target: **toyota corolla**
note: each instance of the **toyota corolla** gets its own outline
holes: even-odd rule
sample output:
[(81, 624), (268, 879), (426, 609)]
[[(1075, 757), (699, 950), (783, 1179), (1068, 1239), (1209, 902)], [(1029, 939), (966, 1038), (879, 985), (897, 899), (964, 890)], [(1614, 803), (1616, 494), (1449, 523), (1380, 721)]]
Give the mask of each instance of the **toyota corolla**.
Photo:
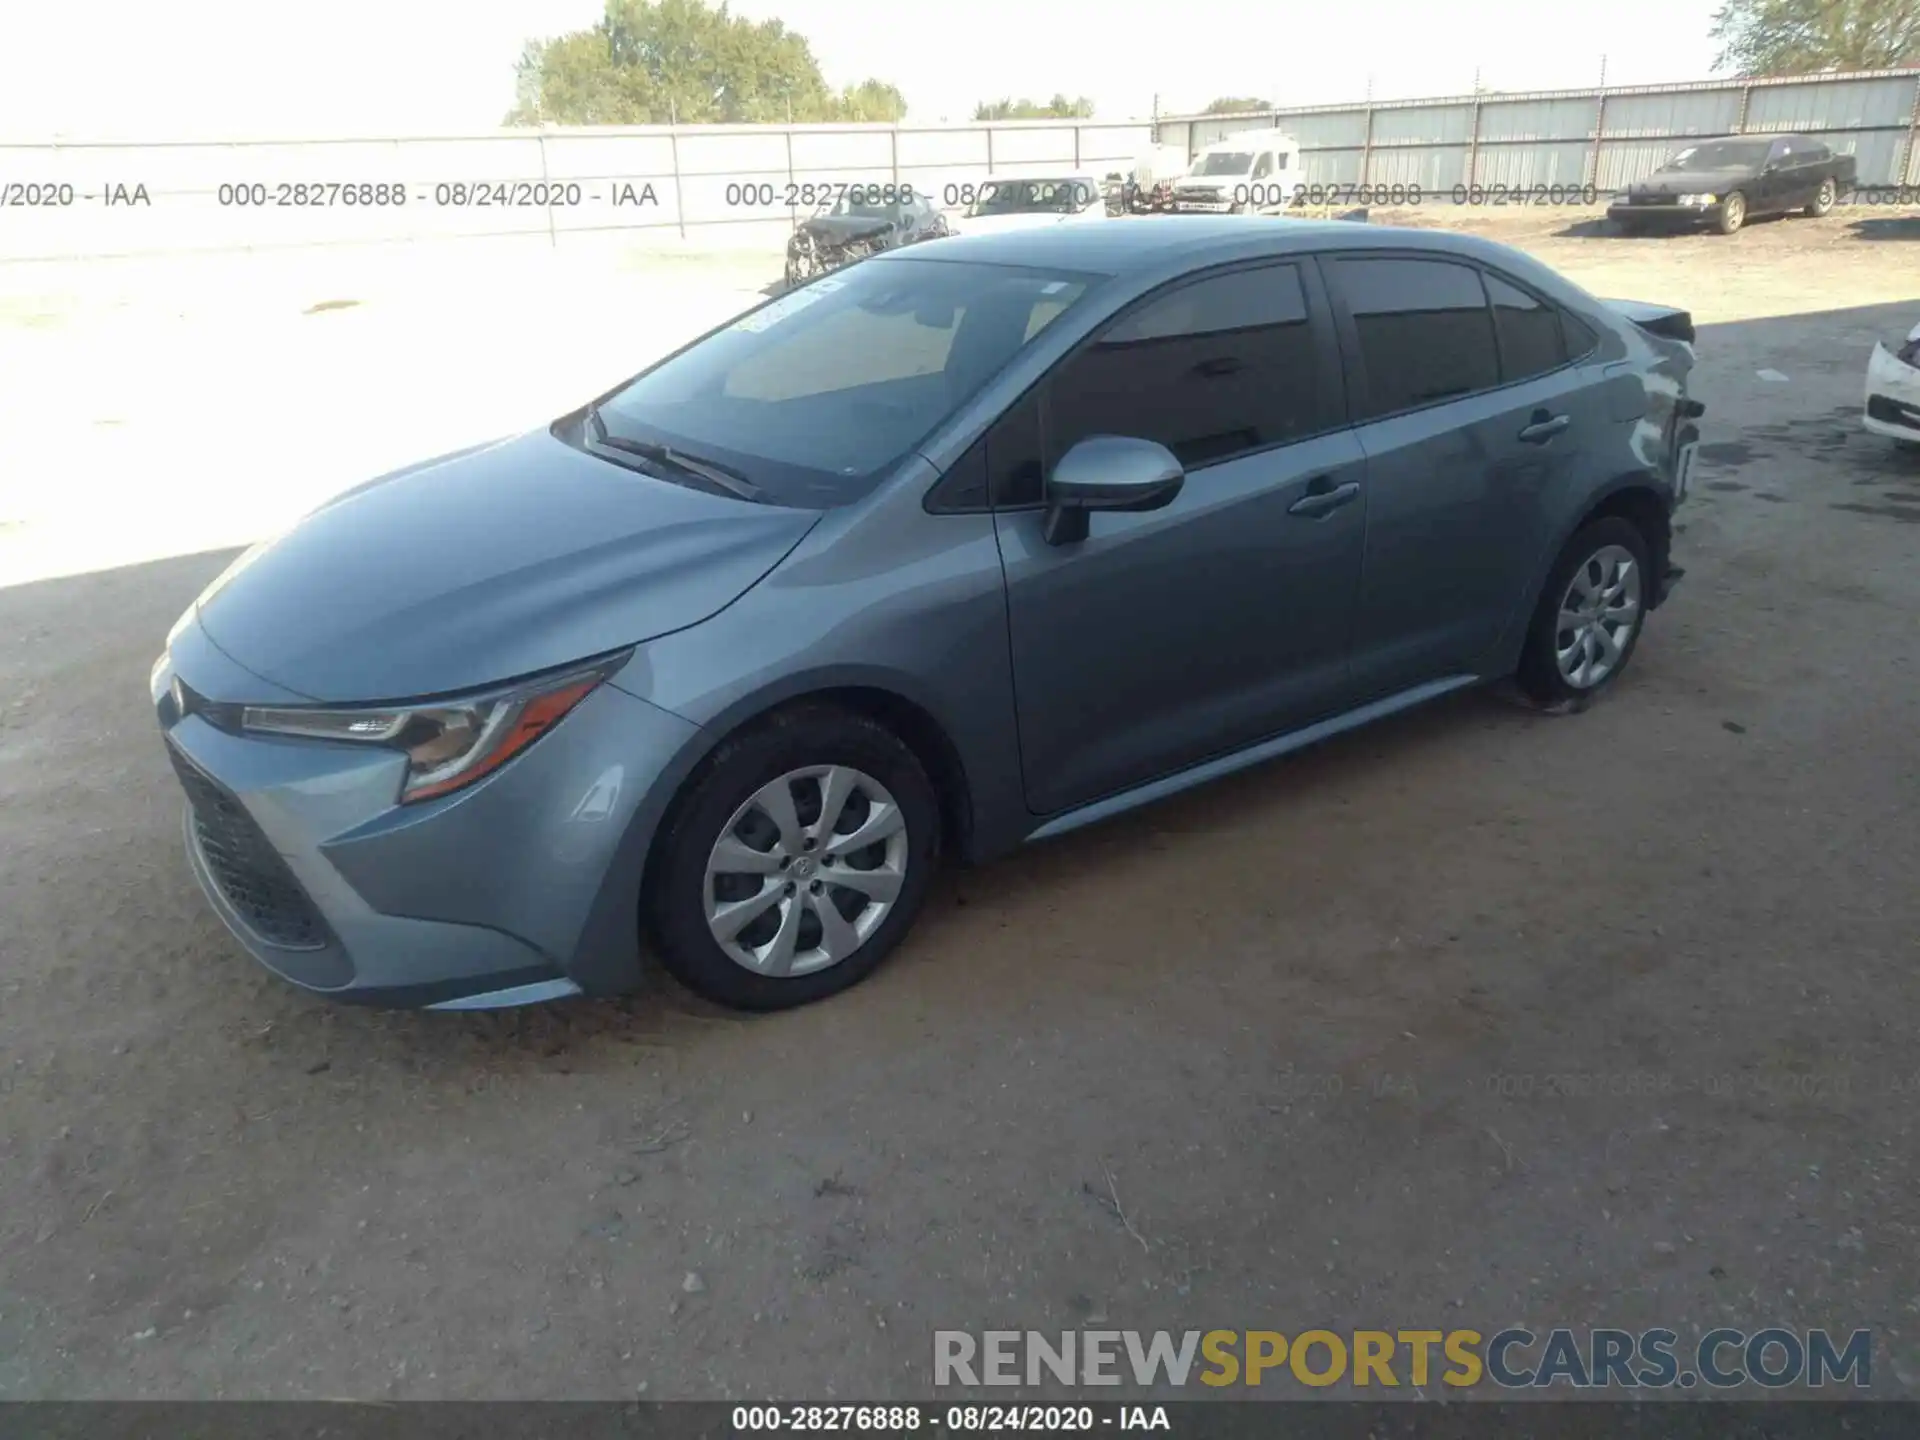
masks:
[(1675, 579), (1670, 526), (1697, 438), (1691, 323), (1682, 309), (1598, 300), (1520, 252), (1472, 237), (1341, 224), (1167, 218), (941, 240), (869, 258), (746, 313), (546, 427), (411, 467), (348, 491), (233, 563), (176, 623), (150, 679), (167, 751), (186, 793), (186, 855), (214, 908), (252, 955), (290, 982), (346, 1001), (440, 1008), (494, 1007), (632, 989), (649, 958), (725, 1005), (769, 1010), (819, 999), (866, 977), (907, 934), (942, 858), (978, 863), (1467, 686), (1512, 677), (1544, 706), (1575, 710), (1618, 682)]

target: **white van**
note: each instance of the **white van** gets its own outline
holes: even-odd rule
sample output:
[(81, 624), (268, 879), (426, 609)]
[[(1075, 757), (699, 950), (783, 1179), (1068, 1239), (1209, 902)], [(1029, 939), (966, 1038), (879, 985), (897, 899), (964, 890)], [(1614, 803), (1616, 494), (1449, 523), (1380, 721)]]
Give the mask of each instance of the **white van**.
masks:
[(1237, 213), (1282, 208), (1292, 205), (1305, 179), (1299, 144), (1293, 136), (1277, 130), (1235, 132), (1199, 151), (1184, 177), (1173, 187), (1173, 209), (1181, 213)]

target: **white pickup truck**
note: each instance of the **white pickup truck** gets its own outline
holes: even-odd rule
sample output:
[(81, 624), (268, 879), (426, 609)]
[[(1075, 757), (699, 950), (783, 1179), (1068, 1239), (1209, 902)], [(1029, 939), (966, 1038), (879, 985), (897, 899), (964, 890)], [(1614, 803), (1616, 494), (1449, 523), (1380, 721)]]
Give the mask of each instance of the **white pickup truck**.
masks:
[(1195, 157), (1185, 176), (1173, 186), (1172, 207), (1177, 213), (1238, 213), (1279, 209), (1292, 205), (1305, 179), (1298, 142), (1293, 136), (1278, 130), (1236, 132), (1204, 148)]

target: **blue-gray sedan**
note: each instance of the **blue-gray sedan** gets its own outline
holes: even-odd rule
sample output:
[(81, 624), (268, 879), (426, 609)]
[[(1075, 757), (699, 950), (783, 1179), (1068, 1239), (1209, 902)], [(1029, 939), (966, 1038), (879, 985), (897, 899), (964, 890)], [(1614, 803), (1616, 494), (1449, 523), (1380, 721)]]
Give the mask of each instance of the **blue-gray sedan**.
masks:
[(491, 1007), (633, 988), (649, 952), (689, 986), (727, 1005), (770, 1010), (818, 999), (868, 975), (908, 932), (943, 855), (976, 863), (1460, 688), (1510, 676), (1543, 704), (1576, 707), (1617, 680), (1676, 575), (1669, 540), (1697, 436), (1691, 323), (1683, 309), (1598, 300), (1516, 250), (1458, 235), (1276, 219), (1174, 218), (935, 241), (861, 262), (751, 310), (548, 427), (410, 467), (347, 492), (232, 564), (176, 623), (150, 680), (168, 752), (187, 794), (186, 851), (209, 900), (252, 955), (289, 981), (346, 1001), (445, 1008)]

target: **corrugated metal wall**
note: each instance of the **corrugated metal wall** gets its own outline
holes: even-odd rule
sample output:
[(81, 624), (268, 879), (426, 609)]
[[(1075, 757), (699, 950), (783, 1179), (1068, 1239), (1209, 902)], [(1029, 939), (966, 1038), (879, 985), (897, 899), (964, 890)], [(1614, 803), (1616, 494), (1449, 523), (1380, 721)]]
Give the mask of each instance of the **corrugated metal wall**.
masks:
[(1383, 185), (1419, 184), (1424, 191), (1449, 192), (1455, 186), (1514, 187), (1594, 185), (1602, 193), (1618, 189), (1653, 170), (1688, 137), (1793, 131), (1819, 135), (1838, 151), (1856, 155), (1861, 185), (1920, 184), (1920, 68), (1851, 75), (1530, 93), (1288, 109), (1238, 116), (1173, 117), (1157, 121), (1160, 142), (1194, 149), (1235, 130), (1278, 126), (1300, 140), (1310, 182)]

